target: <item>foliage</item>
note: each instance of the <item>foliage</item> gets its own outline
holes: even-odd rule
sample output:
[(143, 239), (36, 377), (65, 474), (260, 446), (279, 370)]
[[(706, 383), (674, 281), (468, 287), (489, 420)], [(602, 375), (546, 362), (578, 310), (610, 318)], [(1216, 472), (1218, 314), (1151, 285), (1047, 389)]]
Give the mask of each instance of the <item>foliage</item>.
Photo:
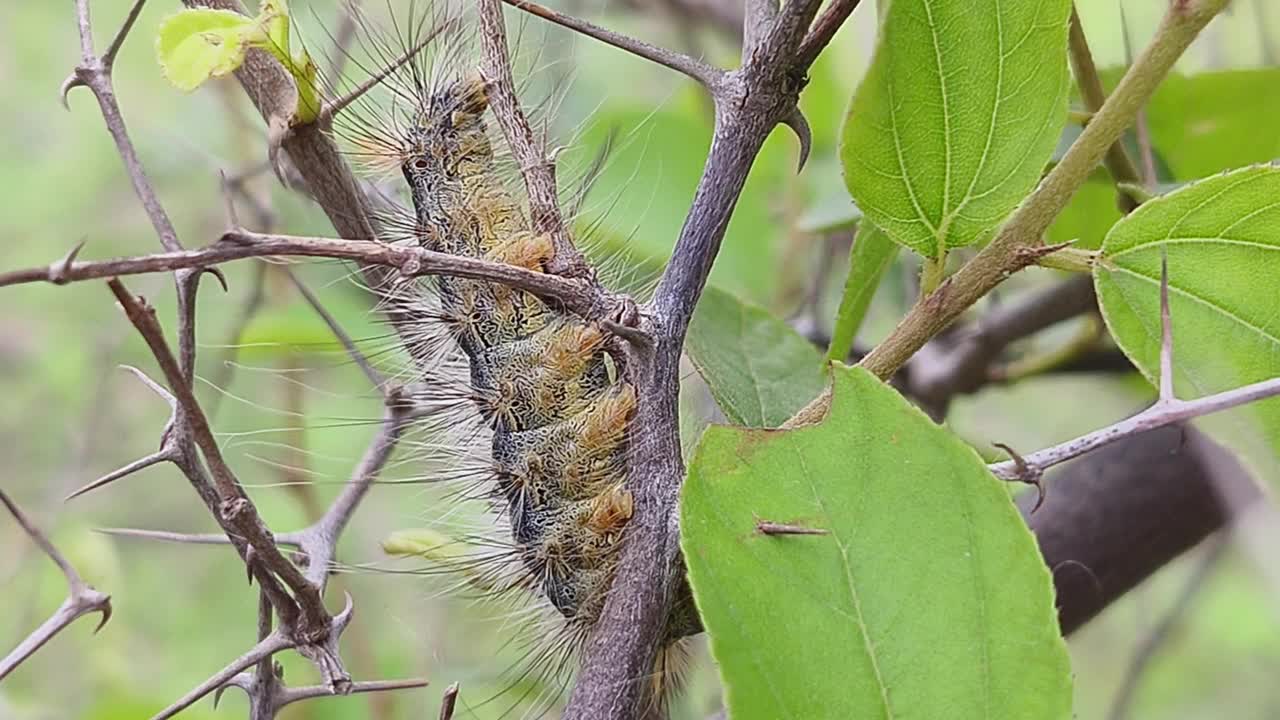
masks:
[[(897, 716), (1070, 718), (1071, 690), (1065, 647), (1057, 628), (1049, 576), (1002, 484), (990, 476), (975, 452), (865, 371), (840, 367), (834, 373), (829, 415), (818, 425), (783, 431), (716, 427), (706, 432), (691, 463), (683, 499), (683, 547), (698, 605), (725, 678), (727, 705), (734, 719)], [(763, 520), (821, 530), (822, 535), (768, 535), (757, 529)]]
[(944, 258), (949, 249), (973, 244), (987, 238), (1037, 182), (1062, 128), (1070, 79), (1065, 55), (1069, 0), (997, 3), (980, 12), (964, 1), (894, 0), (883, 15), (875, 59), (854, 96), (844, 129), (841, 153), (850, 192), (864, 213), (895, 241), (929, 258)]
[(263, 0), (257, 17), (250, 18), (232, 11), (198, 8), (185, 9), (170, 16), (159, 28), (156, 39), (156, 55), (165, 75), (177, 89), (190, 92), (208, 80), (230, 74), (241, 66), (249, 49), (258, 48), (270, 52), (293, 76), (299, 93), (295, 122), (306, 123), (316, 120), (319, 110), (317, 68), (304, 47), (296, 54), (290, 54), (290, 22), (286, 0)]
[[(861, 370), (826, 371), (834, 400), (825, 421), (811, 427), (776, 431), (825, 386), (822, 355), (793, 327), (797, 285), (811, 280), (822, 235), (858, 231), (858, 243), (799, 318), (833, 330), (830, 359), (896, 325), (902, 313), (872, 303), (878, 287), (958, 246), (983, 245), (1040, 180), (1055, 140), (1069, 148), (1080, 128), (1062, 128), (1066, 89), (1065, 2), (997, 2), (977, 13), (964, 3), (894, 0), (870, 72), (855, 93), (861, 37), (848, 33), (821, 57), (800, 100), (815, 132), (813, 159), (796, 179), (792, 139), (777, 131), (756, 161), (687, 338), (689, 391), (703, 380), (730, 427), (713, 427), (691, 457), (682, 511), (690, 576), (734, 717), (877, 716), (887, 693), (894, 710), (933, 717), (1066, 717), (1072, 676), (1056, 633), (1047, 573), (1006, 495), (960, 438), (991, 440), (990, 425), (959, 419), (937, 427)], [(1168, 256), (1178, 390), (1187, 398), (1280, 374), (1271, 297), (1277, 284), (1276, 168), (1244, 166), (1275, 159), (1280, 148), (1262, 120), (1278, 113), (1275, 68), (1167, 76), (1145, 107), (1158, 179), (1188, 185), (1155, 198), (1123, 220), (1109, 173), (1097, 168), (1050, 229), (1049, 239), (1101, 250), (1092, 274), (1112, 339), (1153, 384), (1158, 379), (1159, 261)], [(250, 639), (251, 603), (221, 599), (236, 567), (211, 549), (207, 564), (184, 551), (146, 549), (92, 536), (110, 548), (120, 616), (99, 640), (68, 636), (46, 649), (52, 659), (0, 689), (0, 714), (38, 715), (43, 698), (76, 696), (89, 717), (144, 716), (183, 692)], [(270, 372), (241, 372), (216, 427), (274, 527), (302, 520), (298, 476), (322, 494), (339, 489), (377, 407), (312, 312), (288, 297), (256, 316), (238, 342), (253, 346), (238, 358)], [(562, 137), (577, 137), (587, 156), (621, 131), (580, 223), (636, 256), (623, 270), (643, 275), (671, 253), (713, 137), (708, 106), (696, 92), (618, 60), (616, 50), (581, 47), (574, 90), (548, 121)], [(4, 345), (5, 437), (26, 438), (28, 426), (53, 428), (21, 444), (15, 473), (34, 488), (61, 487), (153, 449), (164, 403), (102, 383), (91, 354), (30, 350), (26, 338), (95, 337), (119, 325), (98, 288), (84, 284), (49, 302), (48, 288), (15, 296)], [(17, 161), (0, 179), (17, 213), (3, 269), (49, 262), (96, 217), (86, 255), (138, 254), (146, 219), (119, 211), (119, 161), (80, 112), (32, 128), (15, 113), (38, 102), (61, 77), (48, 76), (30, 97), (9, 95)], [(376, 595), (379, 606), (356, 620), (370, 673), (463, 678), (480, 698), (505, 687), (495, 672), (517, 656), (506, 630), (475, 607), (439, 600), (436, 579), (391, 581), (354, 574), (343, 578), (361, 599)], [(1245, 676), (1276, 650), (1265, 592), (1235, 565), (1200, 613), (1189, 618), (1181, 652), (1155, 666), (1135, 717), (1171, 717)], [(202, 168), (208, 157), (234, 157), (208, 95), (179, 104), (149, 83), (156, 67), (129, 59), (121, 59), (142, 108), (135, 132), (145, 162), (192, 243), (220, 217)], [(266, 49), (291, 71), (300, 96), (294, 123), (312, 122), (320, 107), (316, 66), (304, 49), (290, 51), (290, 17), (283, 2), (266, 1), (257, 18), (187, 10), (164, 21), (154, 47), (166, 78), (183, 91), (233, 72), (250, 48)], [(156, 468), (90, 510), (95, 523), (208, 529), (173, 472)], [(361, 570), (387, 528), (461, 511), (457, 496), (415, 486), (378, 488), (344, 559)], [(1131, 599), (1075, 644), (1078, 717), (1096, 717), (1129, 643)], [(1001, 419), (1046, 444), (1053, 443), (1064, 405), (1052, 380), (985, 392)], [(322, 266), (299, 270), (332, 295), (342, 323), (383, 362), (393, 351), (361, 292), (342, 290), (343, 270)], [(69, 461), (61, 428), (90, 406), (99, 388), (128, 398), (111, 421), (111, 441)], [(227, 303), (201, 299), (201, 344), (222, 345), (248, 280), (229, 265), (233, 294)], [(436, 562), (453, 560), (450, 538), (433, 530), (391, 537), (387, 550)], [(1280, 434), (1274, 399), (1242, 410), (1227, 438), (1257, 431), (1275, 448)], [(289, 231), (329, 233), (314, 206), (281, 191), (273, 198)], [(679, 718), (706, 718), (717, 684), (705, 665), (697, 663), (690, 696), (674, 709)], [(1089, 423), (1110, 420), (1087, 405), (1116, 386), (1080, 381), (1069, 391)], [(1270, 702), (1261, 679), (1246, 700), (1214, 698), (1223, 711), (1245, 718)], [(829, 535), (764, 536), (755, 529), (761, 519), (822, 528)], [(167, 662), (139, 661), (146, 687), (122, 671), (121, 646)], [(313, 717), (365, 717), (363, 700), (312, 709)], [(16, 40), (19, 66), (66, 68)], [(870, 677), (857, 641), (872, 641), (886, 677)], [(145, 362), (132, 342), (101, 351), (111, 362)], [(232, 692), (220, 710), (192, 709), (197, 717), (239, 717), (243, 707)], [(173, 617), (149, 609), (140, 596), (202, 610)], [(417, 701), (369, 712), (370, 717), (421, 717)], [(1174, 590), (1163, 580), (1140, 599), (1143, 613)], [(73, 651), (87, 672), (57, 684)], [(1089, 27), (1091, 37), (1118, 58), (1121, 42)], [(265, 413), (295, 393), (306, 397), (305, 408)], [(33, 4), (14, 10), (16, 28), (45, 11)], [(1012, 297), (1041, 280), (1020, 275), (1008, 283)], [(737, 56), (712, 43), (708, 55), (730, 66)], [(474, 716), (497, 717), (502, 703), (476, 704)], [(708, 414), (695, 392), (684, 393), (691, 414)], [(1136, 161), (1146, 150), (1131, 131), (1125, 144)], [(276, 455), (282, 437), (306, 456)], [(1104, 3), (1077, 3), (1090, 23)], [(602, 24), (626, 28), (629, 15), (608, 15)], [(852, 620), (850, 586), (865, 618)], [(1228, 34), (1230, 58), (1247, 45)], [(305, 663), (295, 663), (290, 678), (308, 677)], [(1247, 20), (1238, 2), (1231, 28)], [(840, 190), (840, 169), (857, 204)], [(894, 143), (910, 151), (895, 165)], [(1121, 74), (1103, 72), (1109, 90)]]
[[(1280, 376), (1280, 320), (1271, 304), (1259, 301), (1276, 292), (1280, 266), (1280, 167), (1259, 166), (1236, 170), (1199, 181), (1148, 202), (1115, 225), (1107, 235), (1093, 273), (1101, 310), (1114, 339), (1148, 379), (1157, 382), (1159, 374), (1160, 320), (1158, 293), (1162, 261), (1167, 260), (1174, 346), (1176, 388), (1184, 399), (1199, 397)], [(1248, 407), (1273, 451), (1280, 448), (1280, 403), (1272, 399)], [(1224, 439), (1241, 438), (1238, 430), (1222, 434)]]

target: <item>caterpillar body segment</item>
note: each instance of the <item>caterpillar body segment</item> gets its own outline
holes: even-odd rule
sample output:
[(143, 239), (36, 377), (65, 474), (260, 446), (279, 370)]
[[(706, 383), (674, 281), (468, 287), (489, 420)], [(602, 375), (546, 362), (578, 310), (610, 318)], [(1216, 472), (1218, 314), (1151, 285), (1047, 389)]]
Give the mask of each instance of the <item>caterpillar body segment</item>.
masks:
[[(618, 341), (596, 320), (578, 316), (525, 290), (474, 279), (444, 276), (412, 283), (409, 292), (430, 290), (432, 297), (421, 299), (422, 317), (436, 327), (423, 332), (424, 343), (433, 343), (444, 364), (461, 364), (461, 378), (426, 371), (423, 382), (444, 397), (425, 399), (441, 408), (442, 417), (465, 405), (478, 411), (480, 430), (465, 452), (456, 452), (470, 467), (443, 473), (469, 482), (470, 496), (488, 499), (504, 522), (500, 538), (481, 541), (482, 550), (472, 559), (451, 555), (444, 561), (468, 576), (468, 586), (486, 595), (541, 596), (559, 617), (556, 624), (544, 624), (511, 685), (521, 685), (531, 674), (558, 679), (601, 615), (614, 577), (635, 503), (625, 483), (630, 434), (638, 403), (635, 388), (627, 382)], [(509, 264), (542, 273), (557, 265), (556, 247), (549, 236), (534, 232), (523, 205), (504, 177), (502, 144), (490, 134), (488, 84), (476, 73), (457, 73), (457, 65), (426, 74), (410, 65), (399, 99), (411, 103), (396, 126), (379, 128), (374, 138), (355, 138), (356, 149), (369, 150), (385, 172), (395, 166), (411, 206), (383, 223), (391, 243), (412, 239), (426, 249)], [(659, 703), (676, 682), (670, 658), (677, 639), (701, 630), (687, 587), (677, 594), (677, 614), (653, 676), (634, 679), (658, 690), (651, 702)]]

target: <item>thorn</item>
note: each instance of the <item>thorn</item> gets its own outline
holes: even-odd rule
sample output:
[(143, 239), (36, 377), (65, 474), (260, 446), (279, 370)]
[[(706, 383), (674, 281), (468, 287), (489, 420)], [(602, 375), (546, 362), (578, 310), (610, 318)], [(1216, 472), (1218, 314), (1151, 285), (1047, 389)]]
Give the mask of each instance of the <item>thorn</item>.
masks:
[(762, 520), (758, 520), (756, 526), (756, 531), (761, 534), (773, 536), (777, 535), (829, 535), (829, 530), (818, 528), (811, 528)]
[(253, 679), (251, 678), (246, 679), (246, 673), (242, 672), (231, 678), (221, 685), (214, 691), (213, 698), (214, 709), (216, 710), (223, 694), (227, 689), (232, 687), (240, 689), (248, 695), (252, 695)]
[(67, 275), (70, 271), (73, 263), (80, 252), (86, 244), (86, 240), (82, 239), (59, 261), (53, 264), (50, 269), (50, 282), (56, 285), (63, 285), (68, 282)]
[(612, 320), (605, 319), (600, 321), (600, 326), (613, 334), (634, 345), (643, 348), (652, 348), (656, 342), (650, 334), (638, 328), (628, 326)]
[(59, 90), (59, 100), (64, 110), (70, 111), (69, 105), (68, 96), (71, 89), (80, 86), (85, 86), (84, 82), (79, 76), (78, 72), (74, 71), (61, 83)]
[(794, 131), (800, 143), (800, 154), (798, 162), (797, 173), (802, 171), (810, 154), (812, 142), (812, 134), (808, 123), (800, 109), (796, 105), (782, 122)]
[(452, 720), (457, 696), (459, 692), (459, 683), (455, 681), (448, 686), (443, 694), (439, 716), (439, 720)]
[(1008, 445), (996, 442), (992, 444), (1006, 453), (1011, 459), (1014, 464), (1017, 477), (1011, 480), (1034, 486), (1037, 490), (1038, 494), (1037, 500), (1030, 511), (1033, 515), (1043, 504), (1046, 497), (1046, 489), (1042, 479), (1043, 471), (1028, 464), (1025, 459)]
[(95, 635), (105, 626), (112, 616), (113, 609), (110, 600), (110, 596), (105, 596), (100, 609), (101, 619), (93, 631)]
[(98, 489), (115, 481), (151, 466), (172, 459), (169, 453), (163, 449), (162, 442), (162, 450), (134, 461), (111, 472), (83, 486), (64, 497), (63, 502), (68, 502), (93, 490)]
[(227, 278), (221, 269), (215, 266), (210, 266), (208, 267), (200, 268), (199, 273), (207, 273), (215, 277), (218, 281), (225, 294), (229, 292), (229, 286)]
[(344, 591), (344, 597), (345, 603), (344, 608), (338, 615), (334, 616), (333, 621), (334, 632), (340, 634), (347, 626), (353, 618), (354, 604), (353, 599), (349, 592)]
[(254, 547), (251, 545), (246, 545), (246, 549), (244, 561), (247, 582), (249, 586), (253, 585), (254, 578), (253, 571), (253, 567), (256, 560)]
[(1162, 246), (1161, 251), (1160, 315), (1161, 331), (1159, 394), (1159, 402), (1170, 402), (1176, 400), (1174, 392), (1173, 363), (1173, 343), (1171, 323), (1171, 314), (1169, 302), (1169, 292), (1167, 248)]
[(120, 365), (121, 368), (132, 373), (145, 385), (167, 402), (171, 408), (176, 411), (177, 407), (177, 402), (173, 395), (166, 389), (151, 379), (142, 371), (134, 366), (126, 365)]
[(241, 228), (232, 192), (231, 182), (224, 170), (219, 169), (220, 186), (223, 198), (225, 212), (230, 229), (236, 230)]

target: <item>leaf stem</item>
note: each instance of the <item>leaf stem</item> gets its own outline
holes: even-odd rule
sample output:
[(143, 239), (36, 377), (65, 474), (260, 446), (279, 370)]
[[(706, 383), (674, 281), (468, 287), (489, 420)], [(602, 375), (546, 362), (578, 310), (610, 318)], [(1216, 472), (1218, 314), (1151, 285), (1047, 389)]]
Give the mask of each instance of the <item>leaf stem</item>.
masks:
[(941, 247), (936, 258), (924, 257), (921, 273), (919, 296), (922, 300), (935, 291), (941, 284), (945, 277), (945, 270), (948, 253), (946, 247)]

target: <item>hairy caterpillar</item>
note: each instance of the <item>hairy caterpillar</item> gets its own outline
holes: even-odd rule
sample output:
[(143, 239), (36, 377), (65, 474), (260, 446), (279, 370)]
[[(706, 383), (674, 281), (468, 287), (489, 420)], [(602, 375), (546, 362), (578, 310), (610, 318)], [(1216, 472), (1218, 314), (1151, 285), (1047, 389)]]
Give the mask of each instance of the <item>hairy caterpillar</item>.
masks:
[[(425, 287), (415, 283), (404, 288), (399, 301), (414, 308), (424, 324), (421, 343), (433, 346), (412, 356), (440, 355), (442, 368), (454, 362), (463, 366), (461, 379), (446, 372), (422, 379), (424, 400), (455, 408), (462, 404), (479, 410), (481, 432), (464, 439), (479, 448), (474, 469), (458, 473), (474, 481), (475, 494), (491, 501), (506, 522), (506, 538), (465, 568), (484, 567), (483, 591), (542, 595), (564, 620), (544, 648), (530, 652), (527, 663), (557, 672), (595, 624), (607, 598), (633, 502), (625, 480), (630, 424), (638, 402), (633, 387), (625, 380), (608, 331), (598, 323), (552, 306), (528, 292), (477, 280), (441, 276)], [(391, 77), (395, 107), (378, 109), (348, 126), (348, 139), (369, 165), (398, 177), (409, 202), (383, 220), (389, 242), (413, 241), (431, 250), (502, 262), (543, 273), (556, 255), (551, 239), (532, 231), (521, 204), (503, 182), (499, 145), (488, 129), (489, 87), (485, 79), (451, 54), (457, 46), (448, 45), (439, 64), (428, 66), (411, 61)], [(698, 629), (690, 598), (683, 597), (670, 633), (671, 642)], [(651, 698), (660, 702), (667, 687), (671, 658), (664, 651), (654, 672)]]

